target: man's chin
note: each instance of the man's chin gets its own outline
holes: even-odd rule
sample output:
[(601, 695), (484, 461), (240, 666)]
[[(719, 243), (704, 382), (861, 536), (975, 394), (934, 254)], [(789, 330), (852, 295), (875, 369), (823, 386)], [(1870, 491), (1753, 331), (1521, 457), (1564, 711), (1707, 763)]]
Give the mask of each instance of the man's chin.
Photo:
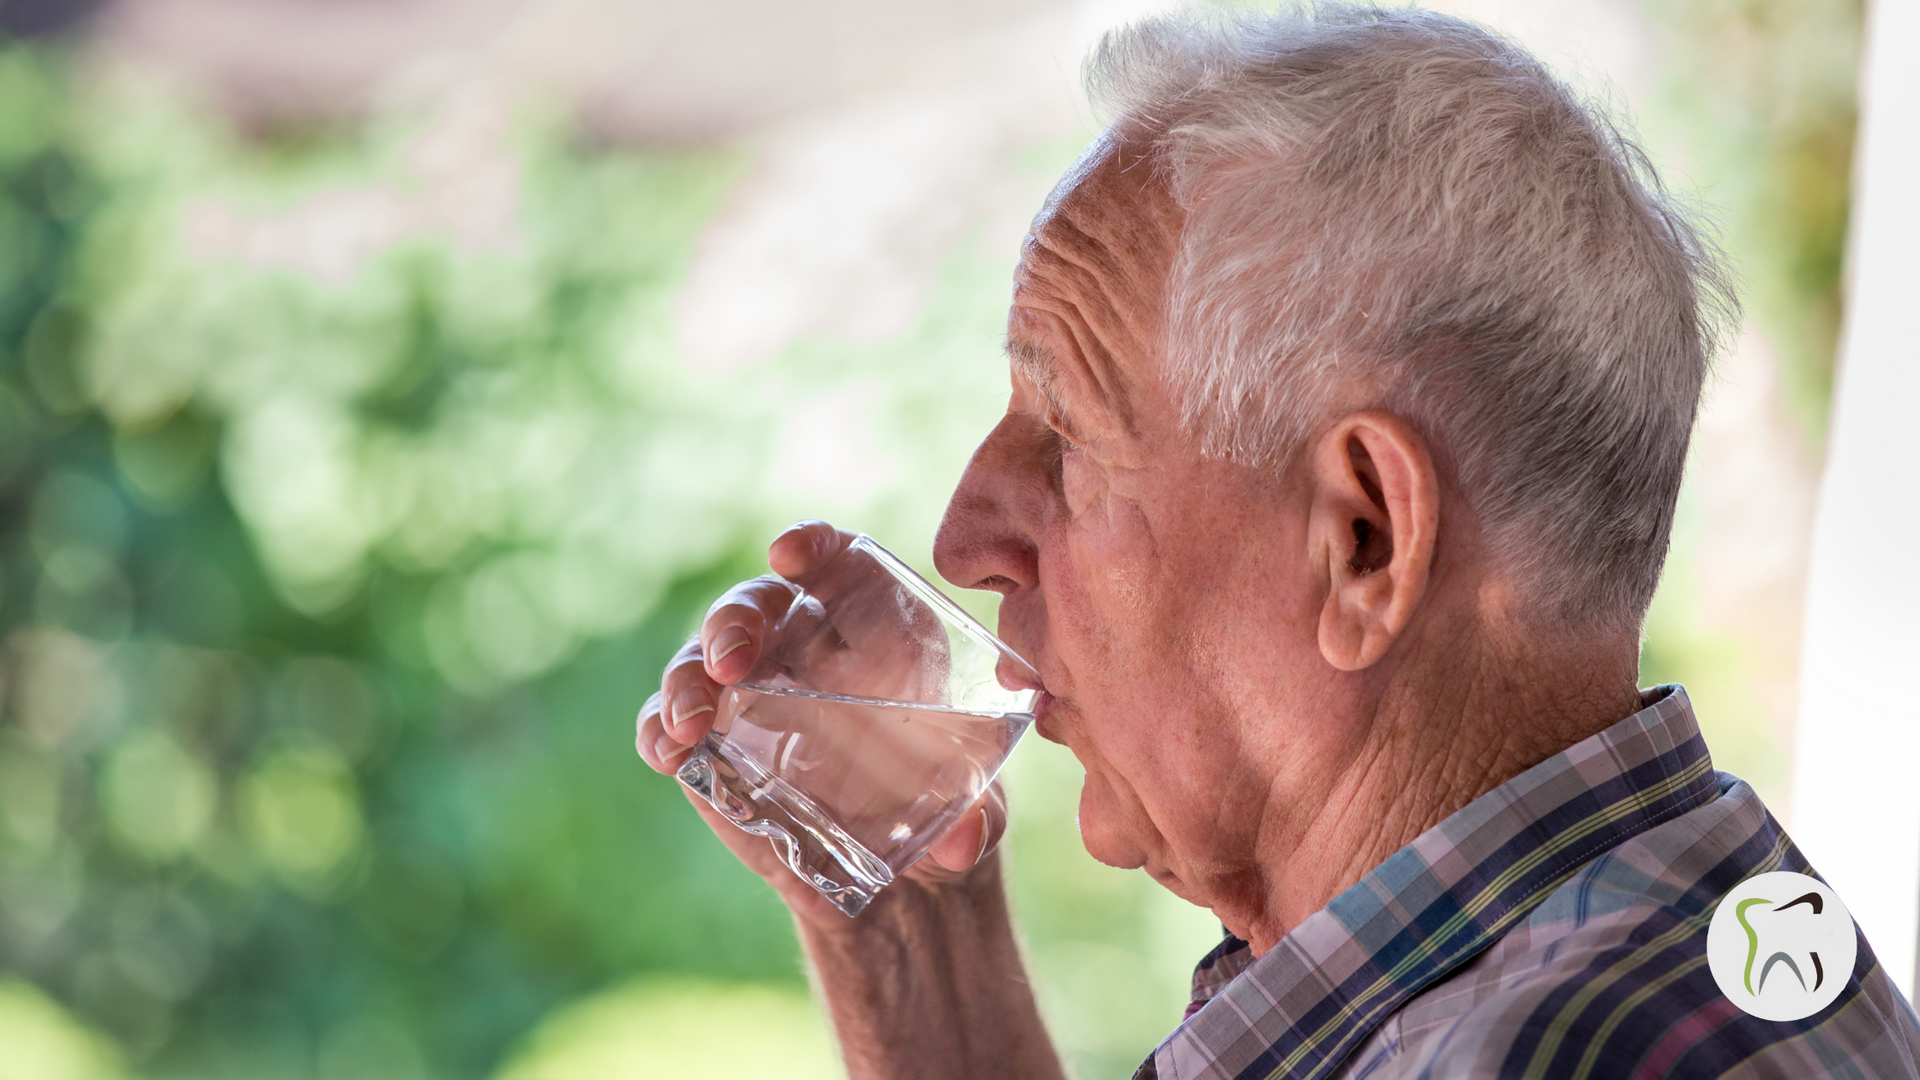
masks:
[(1123, 830), (1114, 827), (1110, 815), (1104, 814), (1083, 788), (1083, 792), (1077, 819), (1084, 846), (1091, 856), (1105, 865), (1124, 870), (1141, 869), (1147, 865), (1147, 852), (1143, 846), (1125, 836)]

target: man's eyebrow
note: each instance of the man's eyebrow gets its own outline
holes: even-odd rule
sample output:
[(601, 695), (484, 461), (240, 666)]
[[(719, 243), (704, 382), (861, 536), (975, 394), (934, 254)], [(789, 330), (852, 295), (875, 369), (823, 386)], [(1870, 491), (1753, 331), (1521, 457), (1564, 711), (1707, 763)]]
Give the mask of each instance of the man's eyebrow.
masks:
[(1009, 337), (1006, 342), (1005, 350), (1013, 366), (1039, 389), (1050, 402), (1055, 402), (1050, 389), (1058, 370), (1057, 362), (1051, 351), (1044, 346), (1033, 342)]
[(1012, 365), (1032, 383), (1047, 403), (1049, 423), (1061, 429), (1062, 434), (1075, 443), (1083, 442), (1055, 388), (1058, 371), (1057, 359), (1052, 352), (1043, 345), (1029, 341), (1009, 338), (1006, 344), (1006, 351)]

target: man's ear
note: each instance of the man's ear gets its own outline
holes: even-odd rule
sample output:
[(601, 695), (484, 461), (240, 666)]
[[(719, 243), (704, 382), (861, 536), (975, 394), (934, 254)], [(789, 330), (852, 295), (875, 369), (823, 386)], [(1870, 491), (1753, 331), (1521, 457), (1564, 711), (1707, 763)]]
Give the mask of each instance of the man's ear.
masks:
[(1361, 670), (1378, 661), (1405, 627), (1426, 593), (1434, 557), (1439, 511), (1439, 480), (1424, 442), (1404, 420), (1383, 410), (1363, 410), (1340, 419), (1316, 442), (1309, 465), (1314, 492), (1308, 530), (1313, 560), (1325, 568), (1328, 592), (1320, 619), (1317, 641), (1326, 660), (1339, 670)]

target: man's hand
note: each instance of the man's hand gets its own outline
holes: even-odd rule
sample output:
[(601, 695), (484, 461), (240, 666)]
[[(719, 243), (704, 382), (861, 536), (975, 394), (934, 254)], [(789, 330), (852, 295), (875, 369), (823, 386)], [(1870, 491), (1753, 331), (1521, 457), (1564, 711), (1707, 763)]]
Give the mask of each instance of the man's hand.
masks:
[[(791, 909), (841, 1045), (843, 1059), (853, 1080), (995, 1077), (1059, 1080), (1064, 1074), (1040, 1020), (1014, 939), (994, 847), (1005, 830), (1005, 801), (997, 784), (916, 866), (881, 892), (857, 920), (851, 920), (786, 868), (767, 839), (745, 833), (689, 791), (689, 798), (722, 842), (775, 889)], [(648, 699), (637, 719), (636, 748), (651, 768), (671, 776), (714, 725), (722, 688), (743, 680), (769, 645), (769, 632), (786, 612), (800, 587), (810, 587), (854, 538), (821, 522), (801, 522), (771, 544), (768, 562), (777, 575), (741, 583), (716, 600), (697, 635), (669, 662), (659, 693)]]
[[(800, 588), (813, 587), (854, 537), (817, 521), (798, 524), (775, 539), (769, 550), (769, 564), (779, 576), (766, 576), (738, 584), (713, 603), (699, 632), (676, 653), (663, 674), (662, 690), (648, 699), (637, 717), (636, 748), (649, 767), (671, 776), (684, 762), (686, 753), (713, 729), (722, 688), (746, 677), (769, 644), (769, 632), (788, 609)], [(832, 926), (846, 916), (787, 869), (768, 840), (742, 831), (690, 791), (687, 795), (722, 842), (775, 889), (800, 920)], [(997, 784), (906, 875), (929, 885), (953, 881), (990, 852), (1004, 832), (1006, 818), (1004, 796)]]

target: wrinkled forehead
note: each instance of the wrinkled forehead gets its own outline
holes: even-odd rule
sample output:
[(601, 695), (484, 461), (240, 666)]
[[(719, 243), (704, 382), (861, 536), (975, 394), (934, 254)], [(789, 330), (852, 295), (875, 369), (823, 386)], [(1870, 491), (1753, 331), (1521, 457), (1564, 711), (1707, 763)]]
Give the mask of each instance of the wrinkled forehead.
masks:
[(1129, 398), (1153, 380), (1146, 373), (1158, 366), (1167, 283), (1183, 219), (1147, 152), (1110, 132), (1090, 146), (1060, 180), (1035, 219), (1023, 249), (1008, 328), (1009, 355), (1015, 369), (1047, 396), (1056, 379), (1086, 388), (1124, 421), (1130, 416)]
[(1029, 247), (1051, 227), (1081, 229), (1092, 223), (1127, 239), (1127, 246), (1145, 252), (1177, 239), (1182, 216), (1157, 168), (1151, 145), (1141, 139), (1126, 137), (1110, 127), (1088, 145), (1052, 188), (1030, 225), (1026, 241)]

